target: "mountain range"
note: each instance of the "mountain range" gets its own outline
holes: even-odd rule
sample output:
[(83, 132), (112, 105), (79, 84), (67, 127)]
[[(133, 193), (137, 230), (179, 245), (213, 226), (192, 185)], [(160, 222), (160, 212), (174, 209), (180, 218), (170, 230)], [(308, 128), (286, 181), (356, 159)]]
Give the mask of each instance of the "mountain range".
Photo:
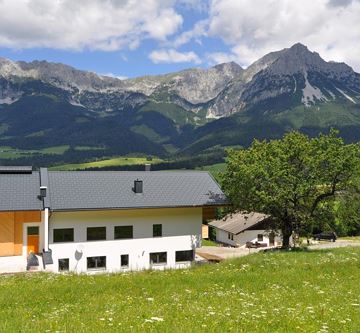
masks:
[(69, 145), (71, 149), (63, 156), (53, 155), (51, 162), (60, 162), (99, 157), (132, 154), (156, 155), (162, 157), (207, 154), (231, 146), (248, 146), (254, 138), (278, 138), (291, 129), (298, 129), (312, 136), (336, 126), (347, 141), (356, 141), (360, 139), (360, 74), (344, 63), (327, 62), (317, 53), (298, 43), (289, 48), (267, 54), (244, 70), (234, 62), (220, 64), (207, 69), (194, 68), (170, 74), (122, 80), (75, 69), (67, 65), (42, 61), (16, 62), (0, 57), (0, 147), (9, 147), (30, 150)]

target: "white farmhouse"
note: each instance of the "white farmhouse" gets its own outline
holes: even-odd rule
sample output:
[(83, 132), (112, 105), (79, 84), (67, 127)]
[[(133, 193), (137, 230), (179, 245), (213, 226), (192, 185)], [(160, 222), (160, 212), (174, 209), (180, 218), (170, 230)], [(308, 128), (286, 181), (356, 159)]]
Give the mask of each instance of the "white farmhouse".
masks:
[(17, 272), (29, 269), (43, 269), (54, 272), (72, 271), (77, 273), (102, 271), (115, 272), (148, 269), (181, 268), (189, 266), (194, 258), (194, 250), (201, 245), (201, 229), (204, 212), (214, 211), (216, 207), (228, 204), (219, 186), (207, 172), (191, 171), (165, 171), (123, 172), (101, 171), (91, 172), (49, 171), (44, 168), (34, 172), (31, 167), (0, 167), (0, 272)]
[(251, 243), (260, 245), (267, 247), (277, 246), (281, 244), (282, 240), (279, 236), (279, 232), (275, 232), (271, 231), (271, 220), (269, 216), (264, 214), (253, 212), (247, 213), (237, 212), (239, 213), (230, 214), (220, 220), (214, 220), (208, 224), (214, 228), (215, 228), (217, 242), (237, 247), (245, 247), (247, 243)]

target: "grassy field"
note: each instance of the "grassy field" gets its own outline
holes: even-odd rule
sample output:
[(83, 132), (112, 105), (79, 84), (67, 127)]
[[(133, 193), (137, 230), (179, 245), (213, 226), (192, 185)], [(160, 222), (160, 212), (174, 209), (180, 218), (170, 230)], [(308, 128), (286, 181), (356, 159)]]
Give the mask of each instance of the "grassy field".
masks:
[(25, 150), (4, 146), (0, 146), (0, 159), (14, 159), (24, 157), (30, 157), (35, 154), (39, 154), (46, 155), (50, 154), (61, 155), (67, 150), (69, 149), (69, 145), (65, 145), (61, 146), (57, 146), (36, 150)]
[(208, 171), (218, 180), (219, 180), (219, 175), (220, 173), (225, 171), (226, 165), (226, 163), (217, 163), (217, 164), (202, 166), (203, 167), (198, 167), (197, 170), (201, 170)]
[(157, 158), (153, 158), (150, 162), (144, 157), (118, 157), (114, 158), (91, 162), (75, 164), (69, 164), (51, 167), (48, 169), (53, 170), (74, 170), (79, 169), (94, 168), (114, 166), (128, 165), (139, 164), (151, 163), (152, 164), (161, 162), (162, 160)]
[(11, 275), (0, 276), (0, 332), (273, 332), (360, 332), (360, 248), (344, 248), (334, 250), (306, 252), (268, 253), (256, 254), (215, 265), (208, 265), (186, 270), (159, 272), (152, 271), (128, 274), (87, 276), (35, 274)]
[(202, 246), (218, 246), (219, 244), (214, 241), (207, 239), (202, 239)]

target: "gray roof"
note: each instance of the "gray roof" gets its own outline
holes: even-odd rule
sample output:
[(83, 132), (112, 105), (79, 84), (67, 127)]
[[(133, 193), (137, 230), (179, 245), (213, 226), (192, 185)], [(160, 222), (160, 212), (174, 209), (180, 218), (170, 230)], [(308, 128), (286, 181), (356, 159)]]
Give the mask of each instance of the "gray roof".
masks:
[[(172, 207), (207, 206), (227, 204), (227, 199), (215, 181), (208, 172), (198, 171), (145, 171), (141, 172), (103, 171), (48, 171), (42, 168), (40, 172), (34, 171), (30, 173), (8, 173), (0, 174), (0, 210), (4, 211), (19, 210), (40, 210), (47, 206), (52, 210), (120, 209), (133, 208)], [(143, 180), (143, 193), (137, 194), (133, 192), (134, 180)], [(38, 197), (40, 193), (40, 186), (47, 186), (47, 196), (43, 203)]]
[(239, 213), (229, 214), (224, 218), (220, 220), (214, 220), (208, 224), (217, 228), (234, 234), (238, 234), (252, 227), (270, 217), (270, 216), (265, 214), (253, 212), (247, 213), (237, 212)]
[(5, 174), (16, 173), (16, 174), (21, 173), (32, 173), (32, 166), (0, 166), (0, 172), (1, 174)]
[[(206, 206), (228, 204), (225, 196), (218, 185), (208, 172), (198, 171), (144, 171), (140, 172), (114, 171), (48, 171), (49, 180), (50, 204), (51, 210), (104, 209), (171, 207)], [(136, 194), (132, 189), (136, 179), (143, 180), (143, 194)]]
[(0, 211), (32, 210), (41, 210), (43, 206), (42, 201), (38, 199), (40, 183), (39, 174), (38, 172), (34, 172), (29, 174), (25, 173), (13, 174), (0, 174)]

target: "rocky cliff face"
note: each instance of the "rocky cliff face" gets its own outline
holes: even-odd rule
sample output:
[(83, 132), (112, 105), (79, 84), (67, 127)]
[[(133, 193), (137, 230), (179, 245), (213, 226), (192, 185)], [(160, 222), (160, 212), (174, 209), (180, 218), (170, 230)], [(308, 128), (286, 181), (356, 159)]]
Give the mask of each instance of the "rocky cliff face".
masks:
[[(196, 68), (159, 76), (149, 76), (123, 80), (99, 75), (95, 73), (77, 70), (69, 66), (45, 61), (21, 62), (14, 62), (0, 57), (0, 76), (3, 80), (0, 89), (0, 103), (12, 103), (20, 98), (24, 92), (19, 85), (12, 84), (21, 80), (38, 80), (67, 92), (70, 104), (82, 106), (98, 111), (122, 110), (122, 104), (137, 106), (149, 101), (161, 102), (176, 104), (188, 111), (198, 112), (205, 109), (207, 118), (222, 118), (259, 105), (264, 109), (266, 102), (281, 98), (295, 104), (301, 104), (309, 106), (339, 99), (358, 104), (360, 96), (360, 76), (344, 63), (325, 62), (318, 53), (309, 51), (303, 44), (296, 44), (290, 48), (268, 54), (244, 70), (234, 62), (222, 64), (208, 69)], [(274, 108), (273, 103), (268, 103), (269, 108)]]
[(351, 67), (343, 63), (327, 62), (322, 59), (318, 53), (309, 51), (305, 45), (296, 44), (290, 48), (268, 54), (247, 68), (238, 78), (231, 81), (220, 95), (209, 105), (209, 112), (215, 117), (223, 117), (246, 109), (259, 107), (265, 111), (277, 110), (277, 106), (273, 103), (277, 99), (277, 103), (283, 107), (291, 107), (296, 104), (300, 105), (311, 106), (316, 104), (338, 100), (342, 101), (346, 100), (356, 104), (360, 102), (360, 74), (354, 72)]

